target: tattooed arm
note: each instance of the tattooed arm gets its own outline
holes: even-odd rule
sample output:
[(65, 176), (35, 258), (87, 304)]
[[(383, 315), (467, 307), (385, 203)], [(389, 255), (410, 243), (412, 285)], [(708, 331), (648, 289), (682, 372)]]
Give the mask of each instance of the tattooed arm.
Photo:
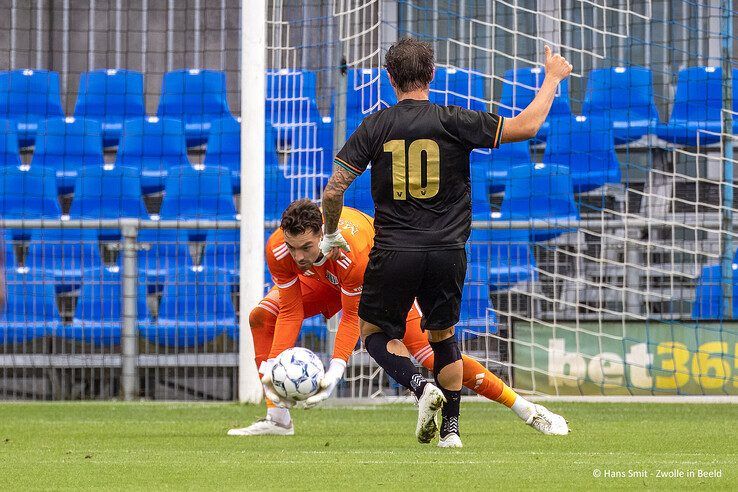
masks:
[(336, 165), (333, 173), (324, 191), (323, 198), (324, 234), (320, 244), (321, 250), (326, 257), (331, 260), (338, 259), (341, 254), (340, 250), (350, 251), (349, 247), (345, 240), (338, 230), (338, 223), (342, 210), (344, 193), (357, 176), (341, 166)]
[[(324, 220), (324, 241), (326, 248), (322, 252), (331, 259), (339, 258), (340, 253), (333, 240), (340, 242), (344, 240), (338, 232), (338, 222), (342, 211), (344, 194), (353, 181), (366, 170), (371, 158), (369, 147), (370, 140), (365, 119), (347, 141), (335, 157), (333, 173), (324, 191), (322, 201)], [(348, 246), (344, 241), (341, 245), (341, 249), (348, 251)], [(328, 247), (330, 247), (330, 254), (327, 253)]]
[(335, 166), (334, 172), (326, 186), (323, 196), (324, 232), (330, 234), (336, 231), (338, 226), (338, 221), (340, 217), (343, 205), (343, 199), (345, 191), (356, 178), (357, 176), (340, 166)]

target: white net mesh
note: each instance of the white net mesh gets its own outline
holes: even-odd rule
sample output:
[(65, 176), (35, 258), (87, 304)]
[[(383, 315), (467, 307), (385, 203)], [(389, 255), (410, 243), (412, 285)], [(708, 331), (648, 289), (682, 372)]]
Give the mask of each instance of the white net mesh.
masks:
[[(290, 201), (305, 197), (319, 202), (335, 153), (367, 115), (397, 102), (382, 63), (389, 45), (407, 34), (432, 43), (438, 60), (430, 100), (513, 117), (526, 107), (543, 81), (542, 51), (545, 43), (571, 60), (575, 72), (558, 90), (549, 119), (534, 140), (471, 153), (473, 228), (459, 334), (463, 350), (521, 391), (545, 394), (724, 394), (736, 392), (738, 329), (734, 321), (734, 166), (735, 125), (731, 123), (737, 93), (727, 84), (735, 76), (734, 37), (727, 26), (736, 18), (716, 1), (468, 0), (464, 1), (278, 0), (268, 1), (266, 122), (240, 121), (240, 27), (241, 3), (234, 0), (191, 0), (161, 4), (143, 0), (121, 8), (120, 2), (8, 4), (9, 18), (0, 64), (3, 174), (2, 219), (102, 219), (103, 201), (107, 218), (167, 216), (176, 223), (206, 217), (235, 221), (240, 184), (239, 131), (245, 125), (266, 125), (265, 234), (269, 234)], [(6, 280), (8, 295), (0, 336), (0, 398), (44, 398), (110, 397), (120, 394), (125, 339), (133, 349), (138, 394), (152, 398), (234, 398), (237, 352), (238, 288), (250, 279), (239, 277), (237, 238), (227, 230), (169, 229), (139, 234), (138, 274), (121, 257), (122, 239), (102, 228), (91, 236), (72, 230), (62, 234), (47, 225), (37, 230), (6, 228)], [(403, 393), (361, 349), (352, 357), (339, 397), (379, 397)], [(321, 315), (306, 321), (299, 342), (329, 358), (332, 340)], [(139, 319), (123, 319), (117, 289), (123, 277), (138, 278)], [(374, 214), (367, 172), (347, 190), (346, 205)], [(115, 174), (121, 197), (135, 189), (131, 208), (107, 201), (113, 193), (102, 177)], [(96, 190), (86, 203), (75, 179)], [(217, 312), (224, 321), (209, 325), (201, 319)], [(116, 112), (103, 100), (129, 100)], [(93, 147), (66, 144), (97, 139)], [(84, 215), (81, 203), (93, 206), (94, 214)], [(167, 175), (161, 169), (183, 165)], [(135, 166), (133, 175), (118, 169)]]

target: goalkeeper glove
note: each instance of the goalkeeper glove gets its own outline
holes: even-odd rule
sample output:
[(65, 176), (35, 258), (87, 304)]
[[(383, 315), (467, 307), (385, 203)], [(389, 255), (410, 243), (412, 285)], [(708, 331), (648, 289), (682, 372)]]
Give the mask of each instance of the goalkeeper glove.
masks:
[(263, 376), (262, 376), (261, 380), (266, 397), (274, 403), (278, 408), (291, 408), (295, 402), (289, 398), (281, 397), (276, 391), (272, 382), (272, 368), (275, 362), (274, 358), (266, 360), (262, 363), (259, 369)]
[(330, 259), (336, 259), (329, 256), (335, 247), (350, 253), (350, 248), (347, 242), (338, 229), (336, 231), (330, 234), (324, 234), (319, 244), (319, 247), (322, 253)]
[(312, 408), (329, 397), (332, 393), (337, 385), (343, 377), (346, 366), (346, 362), (341, 359), (335, 358), (331, 360), (328, 370), (319, 383), (319, 391), (314, 395), (305, 400), (305, 408)]

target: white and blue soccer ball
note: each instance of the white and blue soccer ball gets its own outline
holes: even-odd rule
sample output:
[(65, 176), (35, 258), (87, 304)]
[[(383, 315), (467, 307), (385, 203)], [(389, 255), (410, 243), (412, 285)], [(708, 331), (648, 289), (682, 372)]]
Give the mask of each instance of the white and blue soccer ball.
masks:
[(272, 384), (279, 396), (289, 398), (298, 401), (304, 400), (318, 392), (320, 382), (324, 375), (324, 366), (316, 354), (306, 348), (295, 347), (284, 351), (277, 357), (272, 369)]

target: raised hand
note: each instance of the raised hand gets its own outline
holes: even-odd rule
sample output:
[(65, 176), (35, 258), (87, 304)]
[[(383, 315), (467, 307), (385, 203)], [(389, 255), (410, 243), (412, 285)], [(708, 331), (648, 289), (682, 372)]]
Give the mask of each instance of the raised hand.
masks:
[(559, 54), (552, 54), (550, 46), (546, 45), (544, 49), (545, 51), (545, 72), (547, 77), (551, 77), (557, 81), (557, 82), (565, 79), (571, 72), (573, 68), (572, 66), (564, 57)]

